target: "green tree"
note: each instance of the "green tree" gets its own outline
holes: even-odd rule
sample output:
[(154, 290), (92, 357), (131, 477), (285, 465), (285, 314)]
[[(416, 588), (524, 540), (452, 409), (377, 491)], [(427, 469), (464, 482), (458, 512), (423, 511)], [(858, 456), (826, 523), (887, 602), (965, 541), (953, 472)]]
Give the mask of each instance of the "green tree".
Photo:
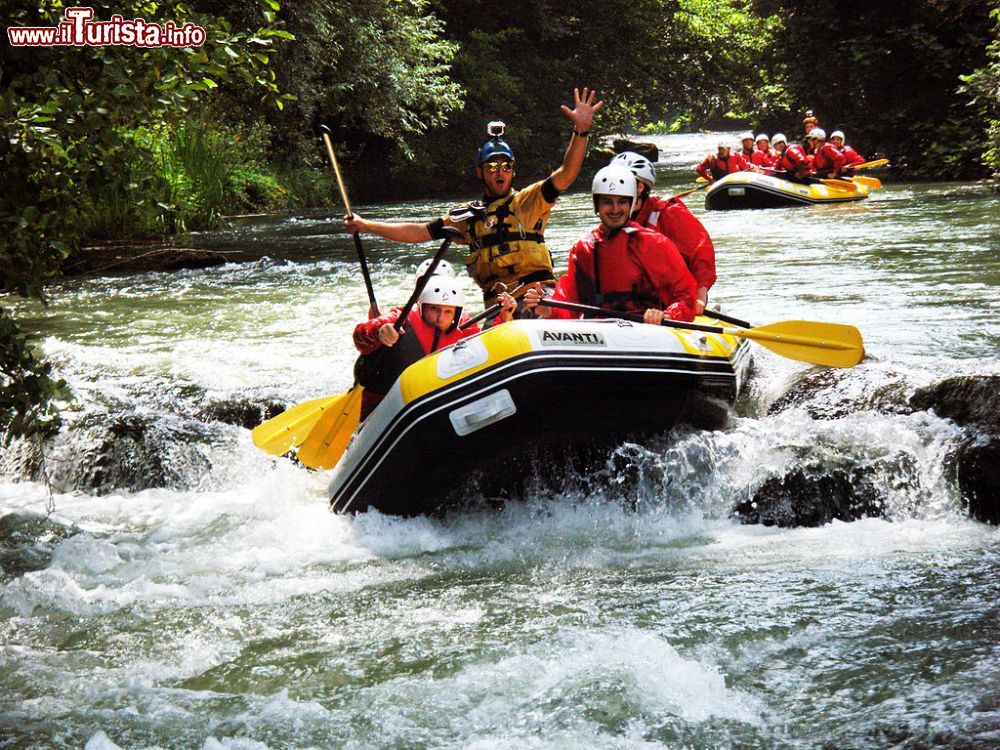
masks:
[[(200, 106), (204, 97), (224, 82), (239, 80), (271, 101), (281, 102), (267, 53), (275, 42), (290, 35), (276, 28), (276, 1), (261, 0), (255, 28), (235, 31), (226, 19), (197, 12), (181, 0), (158, 2), (91, 2), (97, 20), (107, 20), (114, 14), (155, 22), (193, 23), (206, 29), (208, 39), (202, 47), (145, 49), (131, 46), (55, 47), (8, 47), (0, 74), (0, 170), (5, 183), (0, 195), (0, 290), (42, 298), (45, 283), (59, 272), (60, 263), (79, 242), (83, 217), (91, 207), (94, 197), (112, 190), (142, 202), (157, 194), (154, 175), (137, 170), (140, 147), (129, 134), (143, 124), (181, 121)], [(58, 425), (52, 401), (66, 394), (63, 384), (50, 378), (48, 366), (37, 361), (16, 325), (5, 312), (0, 317), (0, 344), (3, 398), (0, 402), (0, 426), (9, 436), (32, 433), (39, 425)], [(17, 0), (4, 14), (8, 26), (55, 26), (62, 18), (66, 4), (59, 0)], [(166, 221), (173, 207), (162, 202), (158, 207)]]
[(914, 0), (905, 4), (851, 0), (819, 4), (805, 0), (754, 0), (753, 7), (760, 13), (779, 16), (783, 23), (774, 36), (775, 69), (800, 109), (813, 108), (827, 132), (835, 128), (846, 130), (849, 140), (865, 154), (883, 152), (911, 176), (938, 179), (981, 176), (980, 156), (983, 125), (969, 116), (968, 96), (959, 91), (961, 74), (985, 65), (990, 32), (988, 3), (978, 0)]
[(1000, 8), (996, 8), (991, 13), (994, 23), (994, 37), (987, 49), (989, 64), (961, 78), (965, 85), (961, 91), (972, 96), (971, 106), (986, 128), (986, 146), (982, 156), (984, 164), (996, 173), (1000, 173)]

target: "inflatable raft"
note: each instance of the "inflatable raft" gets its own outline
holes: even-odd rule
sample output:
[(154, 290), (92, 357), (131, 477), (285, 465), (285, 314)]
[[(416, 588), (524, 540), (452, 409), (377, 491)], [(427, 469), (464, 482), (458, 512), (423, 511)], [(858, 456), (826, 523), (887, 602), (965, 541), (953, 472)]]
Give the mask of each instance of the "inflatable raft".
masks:
[(870, 189), (864, 185), (852, 184), (850, 188), (840, 185), (834, 186), (820, 183), (812, 184), (802, 184), (765, 174), (747, 171), (730, 174), (712, 184), (706, 192), (705, 208), (711, 210), (766, 208), (848, 202), (869, 198)]
[[(416, 515), (435, 511), (461, 500), (457, 493), (475, 477), (488, 477), (491, 490), (514, 483), (536, 468), (526, 466), (528, 453), (545, 456), (559, 451), (610, 446), (628, 438), (665, 432), (682, 420), (708, 427), (722, 425), (741, 389), (750, 361), (748, 342), (737, 337), (615, 320), (517, 320), (491, 329), (411, 364), (357, 432), (334, 470), (329, 489), (331, 508), (341, 514), (374, 508), (394, 515)], [(698, 322), (715, 323), (710, 317)]]

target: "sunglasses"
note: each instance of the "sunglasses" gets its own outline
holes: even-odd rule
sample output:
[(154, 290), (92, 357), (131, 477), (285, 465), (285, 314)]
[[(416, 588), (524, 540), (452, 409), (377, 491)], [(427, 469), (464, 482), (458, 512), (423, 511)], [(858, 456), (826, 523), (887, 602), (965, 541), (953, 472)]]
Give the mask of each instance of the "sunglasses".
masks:
[(495, 173), (499, 171), (509, 172), (513, 171), (514, 163), (510, 161), (504, 161), (502, 162), (488, 162), (483, 165), (485, 170), (491, 173)]

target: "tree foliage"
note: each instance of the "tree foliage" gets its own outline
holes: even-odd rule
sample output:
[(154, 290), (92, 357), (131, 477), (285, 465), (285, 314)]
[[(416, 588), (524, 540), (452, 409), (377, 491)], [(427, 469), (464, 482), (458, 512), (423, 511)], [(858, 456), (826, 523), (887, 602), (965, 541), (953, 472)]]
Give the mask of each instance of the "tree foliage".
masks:
[(938, 179), (976, 176), (983, 131), (981, 123), (969, 116), (968, 97), (960, 91), (960, 76), (985, 64), (985, 49), (989, 40), (988, 3), (978, 0), (912, 0), (904, 5), (853, 0), (819, 4), (805, 0), (754, 0), (753, 7), (761, 13), (778, 15), (783, 21), (774, 38), (775, 69), (799, 107), (813, 109), (828, 132), (834, 128), (845, 129), (849, 140), (865, 153), (884, 152), (912, 176)]
[[(115, 13), (152, 22), (195, 23), (207, 30), (207, 43), (199, 48), (144, 48), (120, 46), (8, 48), (0, 77), (0, 168), (5, 186), (0, 193), (0, 290), (42, 297), (45, 282), (58, 272), (59, 264), (79, 241), (84, 220), (96, 197), (112, 192), (141, 202), (159, 194), (156, 174), (134, 168), (142, 162), (140, 145), (129, 135), (137, 126), (152, 122), (177, 122), (196, 110), (204, 95), (217, 88), (220, 81), (239, 79), (273, 100), (279, 95), (266, 51), (287, 33), (272, 27), (276, 2), (264, 0), (259, 19), (262, 25), (251, 30), (235, 31), (226, 19), (195, 12), (181, 0), (93, 3), (95, 19), (107, 20)], [(4, 374), (0, 424), (14, 434), (55, 424), (53, 399), (64, 394), (64, 384), (49, 377), (49, 366), (38, 362), (12, 319), (4, 312), (0, 329), (1, 366)], [(4, 15), (10, 26), (54, 26), (63, 18), (64, 4), (61, 0), (18, 0)], [(161, 201), (158, 208), (168, 218), (173, 207)]]
[(961, 92), (972, 96), (971, 107), (980, 121), (986, 128), (986, 147), (982, 155), (983, 163), (995, 173), (1000, 173), (1000, 6), (991, 13), (994, 23), (994, 37), (987, 49), (989, 64), (962, 78), (964, 85)]

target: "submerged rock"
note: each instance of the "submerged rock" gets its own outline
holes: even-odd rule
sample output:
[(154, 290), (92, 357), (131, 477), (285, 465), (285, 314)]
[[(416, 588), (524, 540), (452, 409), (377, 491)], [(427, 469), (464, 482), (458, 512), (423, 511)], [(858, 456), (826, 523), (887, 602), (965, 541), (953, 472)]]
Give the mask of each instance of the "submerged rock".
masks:
[(968, 428), (971, 434), (952, 455), (959, 488), (971, 516), (978, 520), (993, 524), (1000, 524), (1000, 439), (1000, 376), (994, 375), (954, 376), (915, 391), (909, 402), (912, 409), (919, 410), (932, 410), (938, 415)]
[(282, 402), (270, 400), (262, 401), (257, 401), (249, 399), (232, 399), (212, 402), (206, 404), (200, 408), (196, 416), (203, 421), (216, 421), (251, 429), (281, 413), (287, 409), (289, 405)]
[(1000, 433), (1000, 375), (972, 375), (951, 377), (917, 390), (909, 400), (909, 404), (913, 410), (932, 410), (941, 417), (948, 418), (962, 425), (974, 425), (994, 433)]
[(190, 489), (198, 486), (212, 467), (204, 449), (217, 438), (215, 433), (207, 426), (193, 420), (128, 413), (93, 415), (76, 422), (62, 439), (63, 443), (54, 453), (50, 463), (53, 484), (64, 491), (79, 490), (101, 494), (119, 491), (138, 491), (151, 488)]
[(77, 533), (79, 529), (56, 522), (43, 514), (30, 512), (14, 512), (0, 517), (0, 579), (8, 579), (31, 571), (43, 569), (49, 565), (55, 546), (61, 541)]
[(886, 490), (890, 484), (896, 488), (911, 481), (915, 468), (912, 457), (900, 453), (869, 465), (850, 467), (829, 467), (816, 462), (793, 468), (783, 475), (769, 478), (754, 492), (752, 497), (735, 508), (734, 513), (742, 522), (784, 527), (819, 526), (834, 520), (852, 521), (867, 517), (884, 517), (888, 498)]
[(906, 375), (898, 372), (865, 368), (835, 369), (831, 368), (809, 374), (793, 385), (791, 389), (771, 404), (767, 413), (773, 415), (791, 408), (803, 408), (815, 419), (837, 419), (859, 411), (873, 411), (886, 414), (904, 414), (913, 411), (907, 400), (913, 388)]
[(646, 157), (650, 161), (654, 163), (658, 161), (659, 152), (658, 148), (654, 143), (633, 141), (626, 139), (614, 139), (612, 143), (613, 148), (616, 154), (626, 151), (632, 151)]

